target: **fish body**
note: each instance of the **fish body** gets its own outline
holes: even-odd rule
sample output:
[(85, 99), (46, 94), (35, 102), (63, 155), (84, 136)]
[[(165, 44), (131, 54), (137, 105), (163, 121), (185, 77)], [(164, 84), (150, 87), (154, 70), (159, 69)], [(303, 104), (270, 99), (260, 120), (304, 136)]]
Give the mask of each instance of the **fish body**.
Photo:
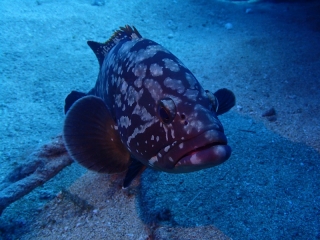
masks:
[(132, 179), (147, 166), (166, 172), (177, 173), (190, 172), (218, 165), (230, 157), (231, 149), (227, 142), (223, 127), (217, 116), (227, 111), (235, 105), (235, 98), (232, 92), (226, 89), (221, 89), (213, 94), (209, 91), (205, 91), (190, 70), (176, 57), (161, 45), (151, 40), (143, 38), (134, 27), (125, 26), (119, 30), (105, 43), (100, 43), (89, 41), (88, 44), (97, 56), (100, 66), (100, 70), (96, 84), (88, 93), (73, 92), (67, 97), (65, 106), (66, 118), (64, 126), (64, 137), (67, 148), (72, 158), (88, 168), (100, 172), (114, 173), (128, 170), (124, 185), (129, 185)]

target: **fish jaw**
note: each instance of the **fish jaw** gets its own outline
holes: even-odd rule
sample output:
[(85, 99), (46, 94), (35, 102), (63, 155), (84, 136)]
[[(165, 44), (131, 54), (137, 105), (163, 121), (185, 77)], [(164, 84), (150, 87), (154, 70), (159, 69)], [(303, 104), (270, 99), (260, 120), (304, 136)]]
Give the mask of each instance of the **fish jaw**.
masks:
[(219, 131), (215, 129), (211, 129), (206, 131), (191, 139), (179, 141), (172, 144), (161, 150), (153, 161), (152, 167), (156, 168), (163, 171), (173, 173), (184, 173), (196, 171), (207, 168), (213, 167), (218, 165), (226, 161), (230, 157), (231, 153), (231, 147), (227, 145), (227, 141), (226, 137), (223, 132)]
[(231, 147), (228, 145), (215, 145), (210, 147), (202, 149), (202, 150), (194, 152), (181, 158), (174, 167), (173, 172), (179, 173), (183, 173), (195, 171), (216, 166), (224, 162), (230, 157), (231, 153)]

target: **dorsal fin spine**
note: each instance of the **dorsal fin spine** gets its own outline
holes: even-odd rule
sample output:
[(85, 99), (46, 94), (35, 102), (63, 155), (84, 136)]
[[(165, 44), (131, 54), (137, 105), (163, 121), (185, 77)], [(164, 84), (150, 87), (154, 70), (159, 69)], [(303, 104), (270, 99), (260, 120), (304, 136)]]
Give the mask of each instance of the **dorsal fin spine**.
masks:
[(114, 32), (114, 33), (109, 40), (104, 43), (100, 43), (92, 41), (88, 41), (87, 43), (91, 49), (92, 49), (96, 56), (99, 62), (100, 67), (100, 69), (102, 65), (105, 57), (114, 46), (120, 41), (125, 39), (130, 40), (139, 38), (143, 38), (142, 37), (138, 31), (134, 26), (130, 27), (129, 25), (125, 25), (125, 27), (120, 27), (120, 29)]

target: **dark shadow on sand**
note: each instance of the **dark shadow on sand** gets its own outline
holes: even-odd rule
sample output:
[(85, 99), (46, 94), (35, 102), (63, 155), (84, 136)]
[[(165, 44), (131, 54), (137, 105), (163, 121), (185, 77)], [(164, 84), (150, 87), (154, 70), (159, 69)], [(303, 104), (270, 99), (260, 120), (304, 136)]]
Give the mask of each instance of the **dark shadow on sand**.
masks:
[(320, 166), (320, 154), (313, 149), (303, 144), (292, 142), (268, 130), (260, 123), (256, 123), (251, 119), (233, 113), (229, 113), (221, 119), (225, 127), (229, 142), (233, 149), (233, 154), (227, 162), (217, 167), (193, 173), (176, 175), (147, 170), (142, 177), (139, 205), (141, 217), (145, 222), (168, 226), (185, 226), (214, 225), (234, 239), (318, 239), (320, 235), (319, 231), (320, 205)]

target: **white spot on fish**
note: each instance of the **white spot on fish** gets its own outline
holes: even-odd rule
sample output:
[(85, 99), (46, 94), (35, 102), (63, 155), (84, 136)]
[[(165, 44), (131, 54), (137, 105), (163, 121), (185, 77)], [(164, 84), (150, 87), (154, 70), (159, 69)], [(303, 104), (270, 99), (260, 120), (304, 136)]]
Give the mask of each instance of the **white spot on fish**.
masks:
[(157, 136), (156, 139), (157, 143), (159, 140), (159, 136)]
[(164, 81), (164, 85), (169, 88), (175, 90), (180, 94), (182, 94), (185, 90), (185, 88), (181, 80), (171, 79), (173, 78), (167, 77)]
[(158, 162), (158, 160), (157, 156), (154, 156), (148, 161), (151, 166), (153, 166), (155, 162)]
[(210, 142), (214, 141), (213, 140), (218, 138), (218, 132), (216, 131), (207, 131), (205, 134), (205, 138)]
[(197, 101), (197, 97), (199, 92), (198, 90), (187, 89), (184, 95), (182, 95), (193, 101)]
[(201, 105), (197, 104), (194, 109), (193, 113), (188, 116), (188, 125), (184, 126), (184, 130), (185, 129), (187, 134), (190, 134), (192, 130), (193, 132), (194, 130), (198, 132), (202, 131), (204, 128), (205, 127), (210, 127), (208, 126), (204, 126), (203, 121), (202, 121), (197, 118), (198, 114), (199, 113), (203, 113), (205, 110)]
[(182, 149), (184, 145), (184, 143), (180, 143), (179, 146), (180, 149)]
[(127, 145), (128, 147), (132, 139), (134, 139), (137, 135), (141, 133), (145, 133), (146, 129), (153, 125), (154, 124), (158, 121), (159, 121), (158, 119), (154, 118), (153, 117), (152, 121), (147, 122), (143, 125), (140, 125), (134, 129), (133, 133), (129, 136), (127, 141)]
[(167, 52), (166, 48), (165, 50), (161, 45), (150, 45), (145, 48), (146, 49), (141, 49), (138, 51), (131, 52), (128, 54), (127, 52), (128, 59), (130, 64), (127, 65), (128, 69), (132, 68), (134, 65), (143, 61), (154, 56), (157, 53), (161, 51), (162, 52)]
[(166, 152), (168, 152), (170, 148), (170, 145), (169, 145), (165, 147), (164, 150)]
[(142, 78), (138, 78), (134, 81), (134, 85), (138, 88), (141, 88), (142, 84)]
[(195, 89), (196, 84), (197, 86), (197, 81), (195, 77), (191, 74), (187, 72), (186, 73), (186, 78), (189, 83), (191, 89)]
[(146, 74), (147, 66), (145, 64), (139, 63), (141, 64), (137, 64), (132, 70), (135, 75), (135, 76), (139, 77), (144, 78)]
[(174, 72), (178, 72), (180, 69), (179, 65), (174, 61), (174, 60), (166, 58), (162, 60), (165, 64), (165, 67), (169, 69)]
[(166, 134), (166, 141), (168, 141), (168, 130), (167, 126), (163, 124), (162, 126)]
[(126, 81), (123, 81), (121, 85), (121, 86), (120, 90), (121, 94), (125, 94), (127, 89), (128, 85)]
[(118, 124), (122, 127), (127, 128), (129, 128), (127, 127), (131, 125), (131, 121), (129, 117), (125, 116), (121, 116), (118, 122), (120, 123)]
[(156, 102), (159, 100), (162, 95), (163, 90), (162, 89), (161, 85), (156, 81), (153, 79), (145, 79), (144, 81), (144, 85), (148, 90), (152, 97)]
[[(114, 81), (116, 81), (115, 84), (116, 82), (116, 87), (118, 87), (119, 89), (120, 84), (121, 84), (125, 81), (124, 78), (119, 77)], [(114, 76), (111, 77), (114, 78)]]
[(150, 72), (153, 77), (161, 76), (163, 74), (162, 67), (156, 63), (152, 64), (150, 66)]
[(145, 107), (141, 107), (141, 106), (137, 104), (134, 109), (132, 113), (133, 114), (139, 115), (138, 116), (142, 119), (140, 120), (147, 122), (145, 121), (149, 121), (153, 119), (154, 117), (147, 111)]
[(130, 49), (139, 41), (126, 41), (126, 42), (122, 44), (121, 48), (119, 50), (120, 58), (123, 58), (127, 56), (128, 52), (130, 52)]
[(118, 75), (120, 75), (122, 70), (122, 66), (118, 66), (118, 70), (117, 71)]
[(125, 96), (125, 100), (126, 99), (129, 106), (132, 106), (134, 102), (136, 102), (141, 98), (143, 93), (143, 89), (142, 89), (138, 92), (136, 91), (134, 87), (130, 86), (129, 86), (128, 90)]
[(201, 157), (200, 159), (197, 155), (197, 153), (196, 153), (192, 155), (190, 159), (191, 164), (196, 164), (194, 165), (201, 164)]
[(171, 129), (171, 136), (174, 140), (175, 136), (174, 133), (174, 129)]
[(154, 140), (154, 135), (152, 135), (151, 138), (151, 140)]
[(134, 85), (138, 88), (141, 88), (142, 84), (142, 79), (145, 78), (146, 74), (147, 66), (144, 64), (137, 64), (133, 69), (132, 71), (134, 72), (135, 76), (139, 77), (134, 81)]
[(160, 45), (150, 45), (145, 48), (147, 49), (142, 49), (138, 51), (137, 55), (136, 62), (139, 62), (152, 57), (157, 53), (160, 51), (167, 51)]

